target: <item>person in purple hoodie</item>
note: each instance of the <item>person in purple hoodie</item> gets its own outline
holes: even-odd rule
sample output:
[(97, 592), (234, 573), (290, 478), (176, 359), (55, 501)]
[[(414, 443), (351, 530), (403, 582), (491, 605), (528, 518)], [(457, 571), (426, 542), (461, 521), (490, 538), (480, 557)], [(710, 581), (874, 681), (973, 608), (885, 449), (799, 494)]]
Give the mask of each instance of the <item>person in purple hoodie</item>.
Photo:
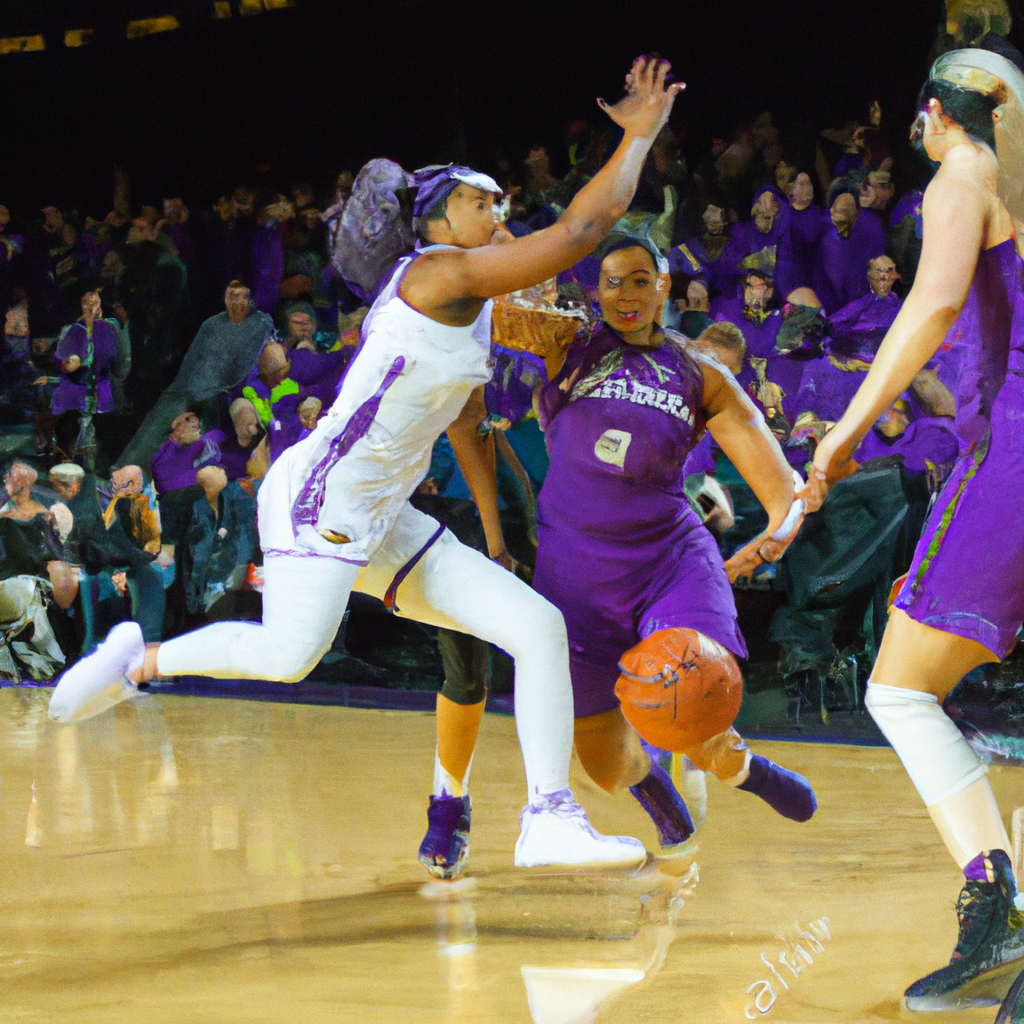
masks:
[(92, 469), (96, 451), (95, 428), (92, 422), (92, 416), (111, 412), (114, 408), (111, 380), (119, 355), (119, 332), (113, 324), (103, 319), (99, 292), (94, 286), (88, 286), (81, 297), (82, 317), (64, 330), (54, 355), (60, 367), (60, 379), (53, 393), (51, 411), (55, 417), (73, 418), (77, 420), (77, 430), (58, 429), (58, 436), (78, 434), (74, 444), (74, 453), (84, 454)]
[(799, 172), (789, 187), (790, 209), (788, 235), (780, 252), (777, 277), (781, 294), (788, 297), (794, 289), (814, 286), (820, 240), (825, 228), (821, 207), (814, 202), (814, 189), (811, 177), (805, 172)]
[[(779, 189), (772, 185), (764, 185), (755, 194), (750, 220), (733, 227), (730, 242), (722, 256), (722, 261), (729, 272), (735, 273), (745, 259), (768, 248), (774, 248), (777, 252), (788, 243), (791, 210), (789, 202)], [(736, 293), (725, 291), (722, 296), (728, 298), (735, 297)]]
[(851, 191), (845, 190), (834, 196), (829, 213), (830, 224), (827, 224), (821, 238), (818, 256), (818, 273), (814, 288), (826, 312), (837, 311), (868, 292), (869, 288), (864, 272), (867, 261), (885, 253), (886, 245), (884, 228), (876, 215), (861, 217), (857, 199)]

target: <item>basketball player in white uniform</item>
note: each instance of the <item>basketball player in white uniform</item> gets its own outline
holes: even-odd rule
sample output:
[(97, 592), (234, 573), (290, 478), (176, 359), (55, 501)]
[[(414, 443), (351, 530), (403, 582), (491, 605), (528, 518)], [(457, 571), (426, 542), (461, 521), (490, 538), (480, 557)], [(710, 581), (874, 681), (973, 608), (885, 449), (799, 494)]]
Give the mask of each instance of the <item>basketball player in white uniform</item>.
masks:
[(64, 674), (54, 692), (49, 713), (59, 721), (75, 721), (114, 686), (129, 694), (140, 681), (179, 675), (300, 681), (331, 646), (353, 589), (380, 597), (402, 615), (480, 637), (506, 650), (516, 661), (516, 720), (530, 792), (514, 857), (516, 865), (636, 865), (646, 856), (640, 842), (596, 834), (567, 786), (573, 735), (573, 706), (564, 622), (556, 609), (511, 574), (460, 542), (406, 500), (427, 472), (433, 442), (455, 421), (471, 396), (489, 380), (490, 297), (532, 286), (573, 265), (594, 249), (629, 205), (645, 158), (682, 85), (666, 83), (667, 62), (640, 57), (627, 77), (627, 95), (614, 106), (597, 101), (625, 132), (617, 151), (551, 228), (492, 247), (494, 200), (501, 192), (493, 180), (462, 167), (431, 168), (417, 176), (416, 229), (433, 245), (399, 266), (367, 317), (360, 349), (354, 357), (332, 408), (309, 437), (285, 452), (271, 468), (261, 487), (258, 506), (264, 577), (262, 624), (223, 621), (147, 649), (134, 622), (117, 626), (97, 651)]

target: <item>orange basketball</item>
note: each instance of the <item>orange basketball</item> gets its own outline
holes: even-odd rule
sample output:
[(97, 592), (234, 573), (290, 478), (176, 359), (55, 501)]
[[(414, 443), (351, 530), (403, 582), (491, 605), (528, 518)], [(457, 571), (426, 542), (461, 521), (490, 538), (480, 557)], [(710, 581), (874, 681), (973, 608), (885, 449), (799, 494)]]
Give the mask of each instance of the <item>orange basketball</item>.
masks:
[(743, 691), (742, 677), (733, 655), (715, 642), (691, 629), (669, 629), (656, 632), (626, 653), (619, 664), (621, 674), (614, 688), (625, 718), (647, 742), (665, 750), (681, 753), (727, 730), (732, 724), (740, 708)]

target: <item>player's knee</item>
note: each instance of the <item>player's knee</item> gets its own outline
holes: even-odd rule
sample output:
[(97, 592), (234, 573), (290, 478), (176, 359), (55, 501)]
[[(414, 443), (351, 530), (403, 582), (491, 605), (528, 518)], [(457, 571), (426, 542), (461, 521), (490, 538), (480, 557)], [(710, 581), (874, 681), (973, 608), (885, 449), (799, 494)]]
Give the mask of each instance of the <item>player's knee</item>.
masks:
[(879, 726), (892, 722), (940, 711), (937, 698), (933, 695), (918, 691), (887, 685), (879, 685), (869, 680), (864, 699), (865, 707)]
[(732, 778), (745, 768), (748, 749), (746, 743), (736, 730), (731, 727), (726, 731), (688, 749), (684, 753), (695, 766), (703, 771), (709, 772), (719, 779), (724, 780)]
[(626, 787), (630, 764), (624, 750), (588, 744), (577, 739), (576, 750), (582, 766), (590, 779), (603, 790), (613, 795)]
[(329, 648), (329, 643), (326, 647), (297, 637), (290, 642), (283, 642), (276, 645), (272, 653), (268, 653), (264, 675), (267, 680), (288, 683), (296, 683), (304, 679), (317, 664)]
[(650, 762), (635, 731), (626, 721), (618, 707), (609, 712), (574, 718), (574, 739), (576, 752), (585, 771), (599, 787), (612, 794), (636, 783), (650, 771)]
[(927, 806), (934, 805), (966, 788), (984, 776), (986, 769), (955, 724), (945, 712), (935, 695), (921, 691), (870, 682), (865, 695), (865, 705), (883, 734), (895, 750)]
[(508, 653), (517, 659), (526, 656), (538, 656), (549, 660), (567, 657), (568, 645), (565, 623), (561, 612), (543, 597), (527, 588), (523, 602), (515, 609), (509, 609), (510, 624), (514, 625), (516, 633), (512, 646), (516, 649), (508, 648)]

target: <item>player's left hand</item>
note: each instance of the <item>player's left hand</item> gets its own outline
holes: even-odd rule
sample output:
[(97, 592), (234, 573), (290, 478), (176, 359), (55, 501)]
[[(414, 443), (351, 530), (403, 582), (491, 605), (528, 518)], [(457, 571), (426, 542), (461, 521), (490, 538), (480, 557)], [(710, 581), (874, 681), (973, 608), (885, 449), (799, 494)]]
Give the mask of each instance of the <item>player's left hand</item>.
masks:
[(503, 548), (498, 554), (491, 556), (491, 560), (498, 564), (526, 583), (532, 583), (532, 573), (529, 567), (518, 562), (506, 549)]
[(503, 547), (498, 553), (490, 556), (491, 560), (507, 570), (515, 574), (519, 564), (515, 558)]
[(798, 535), (805, 516), (800, 514), (790, 532), (781, 538), (765, 533), (756, 537), (734, 554), (725, 564), (726, 571), (731, 584), (739, 577), (750, 578), (762, 564), (775, 562), (779, 560)]

